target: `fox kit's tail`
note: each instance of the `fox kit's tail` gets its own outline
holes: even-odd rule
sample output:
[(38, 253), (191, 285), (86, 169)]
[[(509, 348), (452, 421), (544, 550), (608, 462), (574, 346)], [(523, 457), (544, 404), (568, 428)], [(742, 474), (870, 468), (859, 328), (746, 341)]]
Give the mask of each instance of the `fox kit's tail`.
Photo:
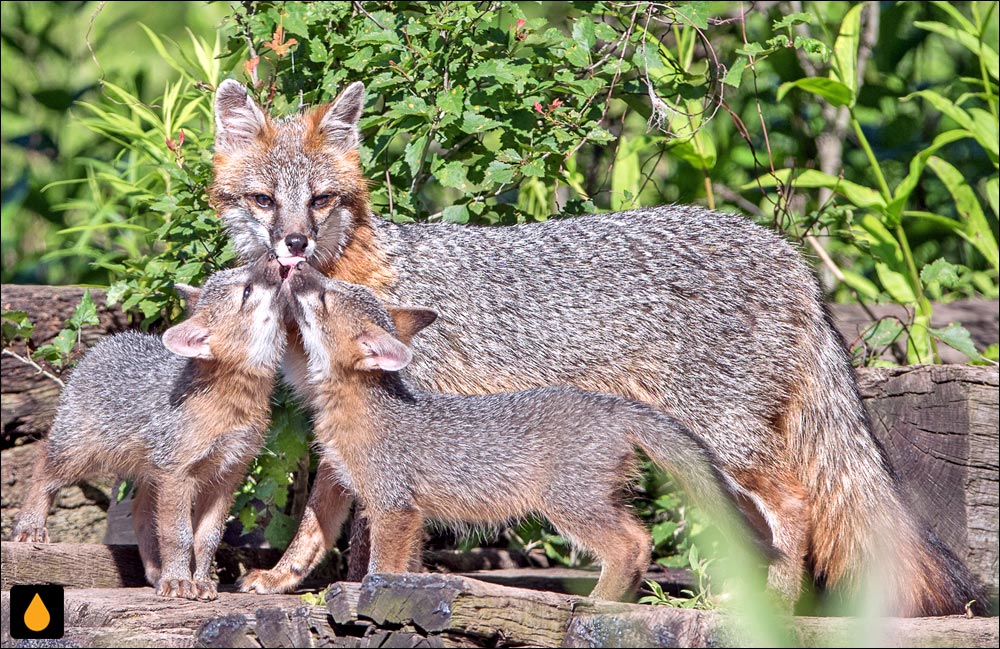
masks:
[(889, 603), (884, 613), (905, 616), (938, 615), (961, 613), (965, 604), (974, 599), (984, 607), (974, 579), (965, 566), (911, 515), (885, 454), (872, 433), (870, 421), (862, 402), (844, 346), (827, 316), (806, 339), (815, 347), (804, 351), (814, 360), (802, 380), (794, 383), (798, 392), (791, 397), (783, 422), (800, 478), (810, 495), (811, 538), (808, 555), (816, 582), (846, 593), (870, 593)]
[[(754, 536), (744, 536), (743, 519), (737, 506), (735, 496), (740, 490), (730, 477), (719, 470), (719, 463), (712, 452), (693, 434), (672, 416), (641, 405), (641, 411), (628, 418), (628, 433), (633, 444), (637, 446), (658, 466), (677, 480), (688, 496), (702, 508), (714, 522), (723, 526), (729, 534), (739, 534), (742, 538), (756, 540)], [(760, 546), (760, 550), (766, 555), (774, 554), (772, 548)]]

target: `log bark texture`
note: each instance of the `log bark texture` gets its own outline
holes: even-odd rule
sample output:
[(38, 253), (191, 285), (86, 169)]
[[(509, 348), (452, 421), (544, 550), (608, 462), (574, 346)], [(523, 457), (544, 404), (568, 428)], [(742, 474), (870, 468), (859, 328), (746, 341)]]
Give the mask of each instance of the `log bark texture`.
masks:
[[(58, 384), (42, 375), (35, 369), (5, 354), (0, 361), (0, 372), (3, 378), (2, 396), (0, 396), (0, 420), (3, 430), (3, 442), (5, 447), (18, 437), (40, 437), (46, 432), (54, 415), (60, 389)], [(76, 287), (12, 285), (5, 284), (0, 289), (2, 310), (25, 310), (35, 327), (30, 341), (35, 349), (52, 340), (63, 327), (65, 322), (73, 313), (83, 296), (85, 289)], [(108, 308), (105, 304), (105, 291), (98, 289), (90, 289), (92, 299), (96, 305), (100, 324), (94, 327), (85, 327), (82, 333), (83, 347), (89, 347), (103, 336), (127, 329), (129, 325), (127, 316), (118, 308)], [(26, 341), (17, 341), (12, 350), (23, 356), (27, 356)], [(54, 370), (43, 362), (46, 369)]]
[(967, 564), (977, 578), (990, 589), (995, 601), (998, 587), (998, 512), (1000, 508), (1000, 459), (1000, 404), (1000, 368), (964, 366), (917, 366), (913, 367), (869, 369), (859, 373), (861, 391), (873, 421), (875, 433), (882, 443), (916, 514)]
[[(264, 596), (224, 592), (212, 603), (157, 598), (151, 588), (67, 590), (65, 604), (66, 640), (80, 646), (107, 647), (154, 646), (177, 647), (510, 647), (521, 646), (604, 647), (747, 646), (755, 641), (744, 618), (713, 612), (606, 602), (489, 584), (455, 576), (431, 575), (373, 575), (359, 583), (337, 583), (328, 591), (325, 606), (309, 605), (296, 595)], [(841, 618), (775, 618), (766, 622), (785, 631), (793, 643), (803, 646), (883, 646), (996, 647), (1000, 637), (997, 618), (927, 618), (916, 620), (895, 619), (858, 622)], [(3, 647), (15, 646), (9, 635), (9, 593), (2, 594)]]

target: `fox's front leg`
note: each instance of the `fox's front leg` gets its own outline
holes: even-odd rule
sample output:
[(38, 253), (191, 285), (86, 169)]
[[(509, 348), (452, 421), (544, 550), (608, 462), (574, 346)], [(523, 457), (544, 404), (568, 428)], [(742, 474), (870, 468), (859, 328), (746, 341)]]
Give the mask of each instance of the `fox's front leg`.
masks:
[(197, 589), (191, 578), (191, 565), (193, 538), (191, 515), (195, 482), (189, 477), (183, 474), (178, 476), (165, 476), (157, 481), (156, 494), (156, 520), (162, 566), (162, 570), (156, 592), (159, 596), (197, 599), (198, 595)]
[(217, 585), (213, 577), (213, 568), (215, 555), (222, 536), (224, 523), (232, 504), (233, 494), (244, 474), (246, 465), (243, 463), (204, 487), (195, 500), (194, 517), (194, 548), (195, 570), (193, 576), (198, 598), (210, 600), (217, 598)]
[(371, 554), (369, 566), (369, 574), (386, 573), (400, 573), (407, 572), (413, 558), (419, 552), (422, 545), (423, 518), (419, 511), (413, 508), (403, 508), (384, 511), (366, 511), (369, 522), (371, 542)]
[(327, 550), (336, 542), (353, 502), (353, 496), (337, 481), (333, 467), (326, 460), (321, 460), (303, 516), (293, 540), (275, 567), (269, 570), (251, 570), (239, 580), (239, 586), (242, 591), (263, 594), (288, 592), (295, 589), (323, 558)]

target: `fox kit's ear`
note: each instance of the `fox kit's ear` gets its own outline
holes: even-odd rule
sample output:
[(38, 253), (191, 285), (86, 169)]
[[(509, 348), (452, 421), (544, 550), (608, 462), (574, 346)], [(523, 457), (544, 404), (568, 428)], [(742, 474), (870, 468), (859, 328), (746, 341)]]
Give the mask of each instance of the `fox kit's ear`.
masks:
[(354, 82), (341, 92), (327, 110), (320, 123), (319, 127), (323, 134), (331, 144), (345, 150), (357, 148), (360, 141), (358, 123), (364, 107), (364, 84), (360, 82)]
[(416, 334), (434, 322), (438, 316), (437, 312), (431, 309), (420, 307), (412, 307), (390, 306), (388, 310), (397, 331), (398, 337), (403, 343), (408, 345)]
[(381, 328), (373, 326), (356, 340), (361, 357), (355, 364), (355, 369), (368, 370), (399, 371), (408, 365), (412, 359), (412, 354), (407, 346)]
[(215, 147), (216, 152), (230, 153), (241, 149), (252, 143), (265, 124), (265, 116), (250, 96), (243, 85), (232, 79), (226, 79), (217, 88), (215, 103), (215, 120), (216, 124)]
[(213, 356), (209, 348), (209, 331), (198, 319), (189, 319), (172, 327), (165, 332), (162, 338), (164, 346), (170, 351), (180, 356), (210, 360)]
[(185, 309), (188, 314), (192, 314), (197, 303), (201, 295), (201, 289), (187, 284), (179, 283), (174, 283), (174, 290), (185, 300)]

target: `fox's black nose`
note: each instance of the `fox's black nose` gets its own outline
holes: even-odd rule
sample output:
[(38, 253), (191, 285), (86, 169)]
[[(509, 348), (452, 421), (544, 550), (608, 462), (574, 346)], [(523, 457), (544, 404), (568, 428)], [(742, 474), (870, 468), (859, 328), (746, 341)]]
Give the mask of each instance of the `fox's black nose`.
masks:
[(286, 236), (285, 242), (290, 252), (294, 255), (300, 256), (304, 253), (308, 243), (308, 239), (304, 234), (298, 233), (293, 233)]

